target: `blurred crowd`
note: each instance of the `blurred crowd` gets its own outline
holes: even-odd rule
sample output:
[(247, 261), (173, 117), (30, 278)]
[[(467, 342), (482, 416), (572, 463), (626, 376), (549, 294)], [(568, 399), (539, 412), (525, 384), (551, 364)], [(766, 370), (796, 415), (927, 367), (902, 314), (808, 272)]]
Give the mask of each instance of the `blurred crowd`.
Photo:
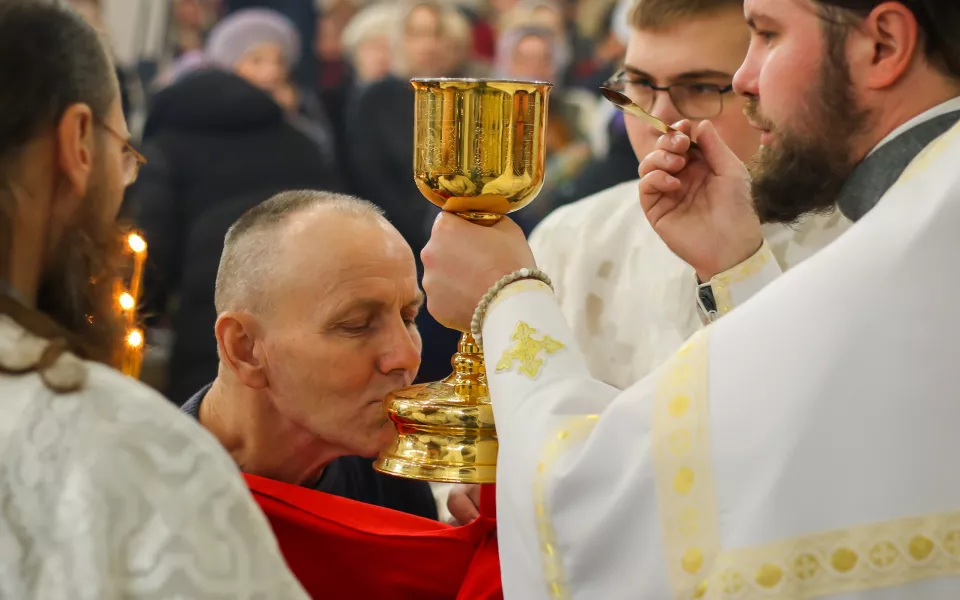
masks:
[[(215, 276), (226, 230), (243, 212), (281, 190), (307, 188), (351, 193), (381, 207), (417, 254), (426, 242), (437, 210), (422, 197), (412, 179), (414, 94), (408, 80), (415, 77), (485, 77), (545, 81), (553, 84), (547, 135), (547, 177), (536, 203), (513, 216), (527, 233), (556, 208), (635, 177), (637, 165), (620, 115), (600, 99), (597, 89), (620, 66), (629, 30), (625, 17), (629, 2), (614, 0), (173, 0), (165, 52), (153, 70), (123, 69), (120, 75), (128, 121), (143, 124), (137, 146), (148, 162), (128, 192), (122, 213), (144, 232), (150, 246), (144, 298), (150, 348), (144, 378), (179, 404), (217, 375), (217, 348), (210, 335), (216, 318), (213, 300)], [(440, 326), (423, 310), (417, 320), (424, 343), (419, 382), (446, 377), (459, 335)], [(69, 0), (98, 25), (99, 1)]]

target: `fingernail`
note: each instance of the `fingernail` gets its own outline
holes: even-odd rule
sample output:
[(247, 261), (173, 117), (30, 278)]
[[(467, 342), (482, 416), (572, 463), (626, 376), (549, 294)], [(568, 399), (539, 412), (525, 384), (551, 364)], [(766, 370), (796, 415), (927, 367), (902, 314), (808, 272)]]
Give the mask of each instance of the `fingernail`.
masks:
[(678, 179), (675, 177), (668, 175), (665, 181), (669, 184), (676, 184), (680, 183)]

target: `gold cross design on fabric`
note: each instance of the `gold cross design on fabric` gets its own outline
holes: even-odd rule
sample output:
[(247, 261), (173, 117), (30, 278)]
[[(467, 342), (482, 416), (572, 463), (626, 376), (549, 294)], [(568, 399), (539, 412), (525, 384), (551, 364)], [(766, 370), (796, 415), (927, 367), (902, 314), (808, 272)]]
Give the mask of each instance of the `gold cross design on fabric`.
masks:
[(553, 354), (565, 348), (564, 344), (546, 335), (540, 340), (534, 339), (533, 334), (538, 333), (536, 329), (521, 321), (517, 326), (511, 338), (517, 344), (512, 348), (505, 350), (496, 368), (497, 372), (506, 372), (512, 370), (515, 362), (520, 362), (518, 373), (534, 379), (539, 373), (544, 363), (544, 359), (539, 357), (540, 353), (544, 351), (548, 354)]

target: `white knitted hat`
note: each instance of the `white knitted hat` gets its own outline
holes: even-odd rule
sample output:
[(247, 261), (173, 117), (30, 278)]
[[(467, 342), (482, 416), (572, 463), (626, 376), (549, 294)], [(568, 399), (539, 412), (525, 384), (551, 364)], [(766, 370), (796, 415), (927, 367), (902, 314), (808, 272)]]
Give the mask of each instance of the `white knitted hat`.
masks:
[(241, 10), (231, 14), (217, 24), (210, 33), (205, 52), (210, 63), (225, 68), (232, 69), (245, 53), (258, 45), (266, 43), (275, 43), (280, 45), (291, 69), (299, 62), (301, 41), (294, 24), (285, 16), (278, 12), (268, 9), (257, 8)]

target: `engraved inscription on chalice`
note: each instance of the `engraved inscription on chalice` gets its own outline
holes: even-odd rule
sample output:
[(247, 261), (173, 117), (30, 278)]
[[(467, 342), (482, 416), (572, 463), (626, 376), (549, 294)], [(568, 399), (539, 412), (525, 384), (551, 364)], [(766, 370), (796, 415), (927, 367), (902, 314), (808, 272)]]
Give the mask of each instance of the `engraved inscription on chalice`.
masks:
[(474, 168), (479, 175), (484, 176), (489, 174), (484, 167), (483, 152), (484, 130), (483, 123), (479, 120), (475, 123), (473, 147)]

